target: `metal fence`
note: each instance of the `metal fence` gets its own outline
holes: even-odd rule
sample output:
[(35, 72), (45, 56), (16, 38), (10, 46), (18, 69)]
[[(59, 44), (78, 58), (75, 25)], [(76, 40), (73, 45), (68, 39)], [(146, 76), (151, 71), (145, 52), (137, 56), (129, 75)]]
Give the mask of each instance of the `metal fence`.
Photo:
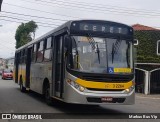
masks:
[(160, 68), (156, 69), (155, 69), (151, 71), (150, 72), (150, 92), (151, 94), (156, 93), (160, 93)]
[(135, 88), (136, 92), (140, 93), (149, 94), (153, 94), (160, 93), (160, 68), (159, 68), (149, 71), (143, 69), (137, 68), (135, 70), (135, 84), (136, 82)]
[(144, 89), (145, 77), (145, 71), (144, 71), (140, 69), (135, 69), (135, 77), (136, 75), (135, 80), (136, 84), (135, 87), (135, 91), (139, 93), (144, 93)]

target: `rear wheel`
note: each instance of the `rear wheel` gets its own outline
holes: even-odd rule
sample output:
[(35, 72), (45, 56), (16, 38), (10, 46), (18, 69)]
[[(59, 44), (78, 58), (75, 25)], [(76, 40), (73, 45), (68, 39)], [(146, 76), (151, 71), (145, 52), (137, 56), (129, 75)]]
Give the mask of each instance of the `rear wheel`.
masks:
[(20, 78), (20, 88), (21, 92), (26, 92), (26, 88), (24, 86), (23, 88), (22, 78)]

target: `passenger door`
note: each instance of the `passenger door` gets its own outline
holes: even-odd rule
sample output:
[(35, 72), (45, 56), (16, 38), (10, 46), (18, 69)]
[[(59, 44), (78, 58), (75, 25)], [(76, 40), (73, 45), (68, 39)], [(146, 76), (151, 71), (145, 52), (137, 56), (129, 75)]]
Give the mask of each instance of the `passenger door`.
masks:
[(64, 54), (63, 56), (64, 52), (63, 44), (64, 40), (63, 42), (63, 36), (57, 36), (56, 38), (55, 36), (54, 45), (55, 45), (54, 52), (54, 66), (53, 70), (54, 78), (55, 84), (54, 82), (55, 87), (54, 88), (55, 92), (55, 96), (61, 98), (63, 97), (63, 93), (64, 77)]
[(17, 52), (15, 56), (15, 69), (14, 73), (15, 71), (14, 75), (15, 79), (15, 83), (19, 83), (19, 81), (17, 80), (19, 80), (18, 76), (19, 76), (18, 72), (19, 74), (19, 70), (20, 60), (21, 52)]
[(27, 55), (26, 59), (27, 57), (26, 62), (26, 87), (29, 88), (30, 88), (30, 73), (31, 61), (32, 47), (29, 47), (27, 50)]

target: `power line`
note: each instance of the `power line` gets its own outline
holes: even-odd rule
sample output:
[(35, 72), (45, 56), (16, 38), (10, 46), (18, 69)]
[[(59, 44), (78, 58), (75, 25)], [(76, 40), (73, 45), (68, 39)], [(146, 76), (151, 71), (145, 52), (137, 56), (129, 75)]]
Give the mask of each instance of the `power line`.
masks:
[[(1, 20), (13, 22), (20, 23), (24, 23), (22, 22), (16, 21), (12, 21), (15, 19), (18, 20), (22, 20), (24, 19), (20, 19), (12, 17), (4, 16), (7, 17), (5, 18), (9, 18), (14, 19), (12, 20), (0, 19)], [(54, 27), (42, 25), (38, 24), (38, 26), (46, 27), (53, 28), (54, 28)], [(154, 26), (152, 27), (156, 28), (160, 28), (160, 27)], [(60, 25), (56, 25), (55, 27), (59, 26)], [(31, 21), (29, 20), (24, 20), (27, 21)], [(0, 17), (5, 17), (3, 16), (1, 16)], [(53, 24), (52, 26), (54, 26)]]
[(26, 16), (38, 18), (52, 20), (56, 20), (63, 21), (67, 21), (69, 20), (62, 19), (48, 18), (49, 17), (36, 16), (25, 14), (16, 13), (12, 12), (4, 11), (0, 11), (3, 13), (16, 14), (17, 15)]
[(8, 43), (7, 44), (15, 45), (16, 44), (12, 42), (4, 41)]
[[(12, 15), (4, 14), (3, 12), (2, 15), (0, 17), (8, 17), (8, 18), (13, 18), (13, 19), (20, 19), (20, 20), (24, 20), (24, 21), (30, 21), (30, 20), (33, 20), (36, 21), (37, 23), (48, 24), (50, 25), (50, 24), (53, 25), (53, 24), (57, 26), (61, 25), (62, 23), (58, 23), (58, 22), (49, 21), (48, 20), (46, 21), (46, 20), (42, 20), (42, 22), (41, 21), (37, 21), (37, 18), (34, 19), (34, 18), (25, 18), (23, 16), (15, 16), (14, 14), (13, 15), (11, 14)], [(25, 17), (28, 17), (28, 16), (25, 16)], [(38, 20), (40, 20), (39, 18)], [(22, 17), (23, 17), (23, 18)], [(26, 20), (27, 19), (27, 20)], [(63, 23), (64, 23), (64, 22)]]
[[(0, 19), (0, 20), (4, 21), (2, 20), (6, 21), (19, 23), (23, 23), (24, 22), (19, 22), (17, 21), (4, 19)], [(56, 28), (54, 27), (42, 25), (39, 25), (38, 23), (38, 26), (50, 28)], [(160, 29), (160, 27), (155, 26), (151, 26), (158, 29)]]
[[(4, 44), (6, 44), (9, 45), (7, 44), (11, 45), (15, 45), (15, 43), (11, 42), (5, 41), (6, 43)], [(0, 43), (2, 43), (1, 41)]]
[(43, 13), (52, 14), (60, 16), (70, 17), (75, 18), (80, 18), (78, 17), (72, 16), (60, 14), (55, 13), (46, 11), (38, 10), (39, 9), (34, 9), (22, 6), (20, 6), (8, 3), (4, 2), (3, 4), (7, 4), (8, 5), (17, 7), (30, 10), (35, 11), (37, 11)]
[(4, 49), (8, 48), (7, 49), (13, 50), (11, 51), (15, 50), (10, 47), (6, 46), (6, 44), (1, 43), (0, 47), (1, 46), (4, 47), (2, 46), (7, 47)]
[[(0, 19), (1, 20), (6, 21), (19, 23), (24, 23), (22, 21), (20, 22), (21, 21), (10, 20), (4, 19)], [(47, 26), (38, 24), (38, 26), (51, 28), (55, 28), (56, 27)]]
[[(110, 9), (106, 11), (106, 8), (105, 10), (100, 8), (101, 9), (93, 8), (90, 7), (90, 8), (88, 6), (86, 7), (70, 5), (67, 6), (63, 4), (65, 4), (67, 3), (65, 2), (62, 4), (56, 3), (54, 3), (54, 4), (55, 7), (55, 4), (62, 6), (64, 6), (66, 7), (62, 7), (64, 8), (73, 9), (74, 8), (70, 8), (71, 7), (77, 7), (75, 8), (74, 9), (76, 9), (78, 8), (78, 10), (81, 9), (90, 9), (88, 10), (86, 11), (94, 12), (91, 10), (96, 10), (97, 12), (95, 13), (102, 13), (115, 12), (111, 14), (114, 14), (119, 13), (131, 16), (131, 15), (134, 16), (139, 16), (137, 15), (147, 17), (150, 16), (160, 16), (160, 15), (152, 14), (144, 13), (146, 14), (142, 13), (139, 13), (135, 12), (137, 13), (129, 11), (124, 10), (126, 11), (122, 10), (124, 11), (114, 10), (112, 7), (112, 10)], [(27, 0), (23, 0), (23, 1), (31, 3), (39, 4), (42, 5), (53, 6), (53, 5), (50, 4), (53, 4), (53, 2), (49, 2), (41, 0), (36, 1), (36, 2), (32, 2)], [(48, 4), (43, 4), (45, 3), (50, 3)], [(40, 3), (36, 3), (38, 2), (42, 2)], [(134, 15), (135, 13), (136, 15)]]
[[(18, 20), (27, 21), (31, 21), (29, 20), (23, 19), (19, 19), (14, 17), (4, 16), (0, 16), (1, 17), (9, 18)], [(51, 25), (60, 26), (56, 24), (52, 24), (40, 22), (35, 22), (38, 23), (47, 25), (51, 26), (53, 26)]]
[[(64, 16), (78, 18), (80, 17), (71, 16), (63, 15), (61, 14), (62, 15), (58, 14), (57, 14), (50, 12), (44, 11), (36, 9), (33, 9), (25, 7), (20, 6), (7, 3), (3, 3), (11, 6), (13, 6), (21, 8), (30, 10), (37, 11), (45, 13), (58, 15), (60, 16)], [(95, 12), (98, 13), (104, 13), (115, 12), (111, 14), (113, 14), (120, 15), (120, 13), (123, 14), (125, 14), (126, 17), (126, 15), (130, 16), (134, 16), (140, 17), (140, 15), (142, 15), (141, 13), (139, 16), (138, 15), (134, 15), (133, 13), (129, 13), (125, 11), (125, 12), (116, 11), (108, 10), (107, 11), (107, 12), (102, 11), (100, 12)], [(143, 18), (144, 17), (148, 17), (147, 18), (150, 16), (146, 14), (144, 15), (143, 13)], [(157, 16), (155, 15), (149, 15), (151, 16)], [(88, 10), (88, 11), (93, 12), (93, 11)], [(34, 2), (29, 2), (32, 3), (36, 3)], [(68, 9), (71, 9), (69, 6)], [(66, 8), (65, 6), (64, 8)]]
[[(73, 1), (70, 0), (68, 3), (68, 1), (58, 0), (56, 0), (52, 1), (54, 0), (49, 0), (53, 2), (54, 2), (58, 1), (56, 2), (63, 2), (71, 4), (81, 5), (85, 5), (93, 7), (103, 7), (111, 9), (122, 10), (126, 11), (127, 10), (128, 11), (141, 12), (156, 13), (158, 12), (154, 12), (158, 10), (151, 10), (143, 9), (131, 8), (116, 6), (114, 6), (106, 4), (102, 4), (96, 3), (97, 4), (86, 2), (81, 2), (71, 0)], [(160, 13), (159, 11), (158, 15)], [(36, 0), (39, 1), (41, 0)]]

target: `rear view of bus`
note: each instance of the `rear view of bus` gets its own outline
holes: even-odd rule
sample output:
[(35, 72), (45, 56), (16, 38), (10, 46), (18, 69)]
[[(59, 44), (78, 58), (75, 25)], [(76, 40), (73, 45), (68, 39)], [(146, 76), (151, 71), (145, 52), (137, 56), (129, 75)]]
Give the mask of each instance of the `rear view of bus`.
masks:
[(69, 38), (65, 40), (66, 45), (67, 49), (65, 77), (64, 96), (64, 101), (69, 103), (92, 104), (122, 104), (126, 105), (130, 104), (134, 104), (135, 100), (134, 73), (133, 48), (133, 29), (126, 25), (118, 23), (105, 21), (100, 21), (85, 20), (81, 21), (75, 21), (71, 22), (70, 29), (70, 33)]

